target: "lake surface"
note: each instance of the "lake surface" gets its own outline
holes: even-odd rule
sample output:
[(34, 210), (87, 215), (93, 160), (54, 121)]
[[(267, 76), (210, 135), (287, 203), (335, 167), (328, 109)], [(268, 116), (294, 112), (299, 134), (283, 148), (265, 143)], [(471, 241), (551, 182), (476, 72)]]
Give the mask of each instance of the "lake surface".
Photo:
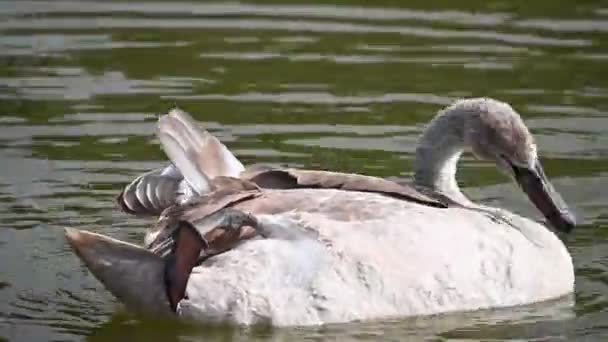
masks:
[[(480, 340), (602, 340), (608, 338), (608, 79), (608, 3), (597, 1), (458, 1), (439, 6), (427, 1), (354, 1), (326, 0), (315, 5), (294, 4), (144, 1), (18, 1), (0, 1), (0, 339), (23, 341), (76, 340), (106, 341), (190, 340), (401, 340), (409, 338)], [(576, 292), (574, 298), (513, 309), (303, 329), (204, 327), (128, 316), (71, 252), (63, 237), (63, 226), (79, 227), (139, 244), (149, 222), (129, 217), (115, 210), (112, 199), (133, 176), (162, 164), (165, 159), (153, 134), (157, 116), (176, 105), (191, 113), (229, 146), (244, 163), (262, 163), (353, 172), (405, 179), (410, 178), (416, 137), (435, 112), (458, 97), (489, 96), (509, 102), (522, 114), (536, 137), (547, 173), (583, 223), (574, 234), (564, 237), (576, 265)], [(460, 164), (459, 180), (473, 199), (533, 217), (539, 216), (518, 189), (488, 164), (466, 156)]]

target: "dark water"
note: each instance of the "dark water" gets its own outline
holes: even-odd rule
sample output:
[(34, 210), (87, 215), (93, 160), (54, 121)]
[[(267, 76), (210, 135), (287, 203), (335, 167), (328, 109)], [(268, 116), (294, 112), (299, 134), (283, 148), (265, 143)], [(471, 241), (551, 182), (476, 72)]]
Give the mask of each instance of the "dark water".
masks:
[[(20, 1), (0, 1), (0, 339), (32, 341), (89, 339), (93, 341), (300, 339), (402, 340), (411, 337), (438, 339), (602, 340), (608, 336), (608, 56), (608, 3), (597, 1), (457, 1), (440, 6), (428, 1), (325, 1), (324, 5), (148, 2)], [(423, 124), (452, 99), (465, 96), (492, 96), (509, 102), (523, 115), (536, 136), (546, 171), (585, 224), (565, 239), (577, 266), (575, 306), (571, 307), (568, 300), (508, 310), (305, 329), (202, 327), (127, 316), (70, 251), (60, 229), (65, 226), (79, 227), (133, 242), (140, 242), (148, 222), (127, 217), (113, 209), (112, 198), (132, 176), (161, 164), (164, 158), (153, 135), (157, 115), (177, 105), (190, 112), (228, 145), (244, 163), (258, 162), (410, 178), (414, 144)], [(531, 216), (537, 215), (518, 190), (488, 165), (466, 157), (458, 177), (472, 198)]]

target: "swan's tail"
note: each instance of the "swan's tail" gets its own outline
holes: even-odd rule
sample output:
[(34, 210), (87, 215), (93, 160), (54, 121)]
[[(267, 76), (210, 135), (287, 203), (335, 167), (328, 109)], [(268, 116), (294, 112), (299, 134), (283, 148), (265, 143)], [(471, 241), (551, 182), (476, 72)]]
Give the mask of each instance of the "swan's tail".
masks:
[(203, 195), (211, 191), (211, 180), (220, 176), (237, 178), (245, 168), (236, 157), (215, 137), (200, 127), (189, 114), (178, 109), (174, 109), (159, 118), (157, 135), (166, 154), (173, 163), (169, 166), (143, 174), (127, 185), (116, 201), (125, 212), (138, 215), (157, 215), (169, 206), (177, 202), (182, 202), (194, 196)]

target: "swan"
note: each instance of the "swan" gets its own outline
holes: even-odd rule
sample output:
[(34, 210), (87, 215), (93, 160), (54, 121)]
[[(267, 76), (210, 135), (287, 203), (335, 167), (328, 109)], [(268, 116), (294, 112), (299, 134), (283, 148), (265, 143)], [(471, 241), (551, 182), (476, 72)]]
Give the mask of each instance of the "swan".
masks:
[[(413, 182), (408, 185), (370, 176), (323, 171), (254, 167), (245, 168), (219, 140), (199, 126), (188, 114), (176, 108), (159, 119), (157, 135), (171, 164), (136, 177), (115, 199), (126, 213), (144, 216), (160, 216), (139, 246), (84, 230), (66, 228), (67, 241), (94, 276), (130, 310), (205, 322), (226, 322), (246, 325), (260, 323), (282, 326), (312, 325), (504, 307), (533, 303), (568, 295), (574, 291), (574, 272), (570, 253), (554, 231), (571, 232), (576, 220), (543, 171), (533, 138), (519, 114), (508, 104), (491, 98), (459, 99), (437, 113), (424, 129), (417, 146)], [(514, 180), (548, 221), (546, 225), (504, 210), (473, 203), (460, 191), (456, 178), (457, 163), (464, 150), (471, 150), (476, 157), (495, 163), (498, 169)]]

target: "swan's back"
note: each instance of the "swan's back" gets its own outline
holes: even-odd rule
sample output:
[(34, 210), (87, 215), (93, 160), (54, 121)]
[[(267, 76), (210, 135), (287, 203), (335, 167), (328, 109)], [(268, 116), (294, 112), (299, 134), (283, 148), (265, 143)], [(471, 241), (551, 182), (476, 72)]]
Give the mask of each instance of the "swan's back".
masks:
[[(269, 190), (265, 196), (238, 205), (242, 210), (265, 211), (274, 204), (275, 213), (265, 216), (286, 230), (297, 230), (304, 233), (296, 238), (276, 239), (258, 239), (246, 242), (234, 249), (212, 258), (193, 270), (187, 289), (187, 299), (180, 303), (180, 313), (199, 319), (228, 320), (240, 323), (267, 322), (277, 325), (297, 325), (347, 321), (392, 316), (402, 316), (515, 305), (543, 300), (567, 294), (573, 290), (572, 262), (566, 249), (556, 236), (541, 225), (511, 214), (511, 226), (482, 213), (460, 208), (438, 209), (376, 194), (333, 190)], [(289, 203), (298, 204), (293, 210), (288, 210)]]

